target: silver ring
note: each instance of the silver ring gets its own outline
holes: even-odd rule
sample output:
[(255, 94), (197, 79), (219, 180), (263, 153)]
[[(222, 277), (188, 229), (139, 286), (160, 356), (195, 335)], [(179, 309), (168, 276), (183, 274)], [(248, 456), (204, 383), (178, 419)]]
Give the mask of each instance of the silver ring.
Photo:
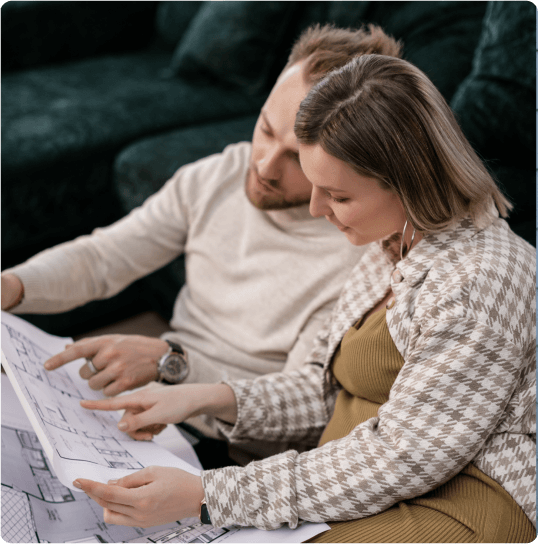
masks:
[(94, 365), (92, 360), (88, 358), (86, 358), (86, 364), (92, 373), (93, 376), (99, 372)]

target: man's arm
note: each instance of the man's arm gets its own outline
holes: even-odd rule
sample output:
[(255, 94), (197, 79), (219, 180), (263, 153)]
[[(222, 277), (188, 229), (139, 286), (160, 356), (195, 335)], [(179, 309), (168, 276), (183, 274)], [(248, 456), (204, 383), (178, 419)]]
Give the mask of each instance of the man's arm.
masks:
[(44, 251), (25, 262), (3, 273), (6, 279), (11, 273), (18, 278), (24, 287), (24, 299), (11, 310), (17, 313), (57, 313), (69, 310), (93, 300), (111, 297), (136, 280), (163, 266), (182, 253), (188, 230), (187, 213), (184, 202), (185, 196), (181, 191), (182, 179), (190, 171), (181, 169), (165, 185), (160, 191), (148, 199), (142, 206), (109, 227), (96, 229), (93, 233)]
[(1, 310), (6, 311), (18, 305), (21, 301), (24, 295), (24, 286), (18, 277), (13, 274), (8, 273), (1, 276)]

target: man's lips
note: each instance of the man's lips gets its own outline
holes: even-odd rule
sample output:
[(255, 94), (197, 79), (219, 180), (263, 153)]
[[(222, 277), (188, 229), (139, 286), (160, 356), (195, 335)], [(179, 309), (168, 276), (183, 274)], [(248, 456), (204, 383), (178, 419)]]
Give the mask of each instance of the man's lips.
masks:
[(265, 189), (270, 192), (276, 193), (277, 191), (276, 189), (267, 184), (255, 173), (254, 174), (255, 178), (258, 184), (262, 186)]

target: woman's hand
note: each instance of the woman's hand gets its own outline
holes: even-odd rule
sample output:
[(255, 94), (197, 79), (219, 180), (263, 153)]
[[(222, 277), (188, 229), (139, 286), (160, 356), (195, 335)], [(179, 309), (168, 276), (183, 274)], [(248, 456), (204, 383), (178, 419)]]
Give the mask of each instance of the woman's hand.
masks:
[(108, 399), (96, 400), (84, 400), (80, 402), (82, 407), (93, 410), (126, 410), (117, 427), (137, 440), (149, 440), (169, 423), (178, 423), (195, 416), (202, 414), (212, 415), (230, 423), (235, 423), (237, 416), (237, 406), (233, 390), (225, 384), (182, 384), (171, 386), (151, 387), (131, 394)]
[(104, 523), (132, 526), (145, 528), (172, 522), (188, 517), (198, 516), (201, 502), (204, 497), (204, 493), (200, 477), (191, 474), (177, 468), (151, 466), (117, 480), (110, 480), (108, 485), (85, 479), (78, 479), (73, 482), (74, 486), (82, 490), (104, 509)]

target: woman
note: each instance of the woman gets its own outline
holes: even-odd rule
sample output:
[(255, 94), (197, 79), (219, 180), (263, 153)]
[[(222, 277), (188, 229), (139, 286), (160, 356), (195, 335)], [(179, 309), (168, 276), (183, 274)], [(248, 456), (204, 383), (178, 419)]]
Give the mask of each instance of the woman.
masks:
[(320, 332), (305, 368), (290, 375), (277, 374), (219, 385), (172, 386), (161, 392), (146, 391), (117, 399), (82, 402), (87, 408), (128, 409), (119, 426), (137, 438), (148, 438), (163, 425), (205, 412), (220, 419), (223, 431), (231, 441), (252, 438), (303, 441), (318, 447), (301, 454), (291, 451), (252, 464), (203, 472), (200, 479), (175, 469), (150, 467), (108, 486), (80, 479), (75, 483), (105, 508), (105, 522), (149, 526), (196, 514), (203, 497), (213, 525), (239, 524), (271, 529), (287, 522), (292, 528), (301, 520), (331, 522), (332, 530), (314, 539), (323, 542), (529, 542), (535, 538), (535, 278), (535, 250), (511, 231), (503, 219), (510, 207), (464, 137), (443, 98), (424, 74), (405, 61), (376, 55), (358, 57), (317, 84), (300, 106), (295, 128), (300, 144), (300, 162), (313, 187), (310, 213), (329, 219), (356, 245), (372, 243), (345, 286), (328, 325)]

